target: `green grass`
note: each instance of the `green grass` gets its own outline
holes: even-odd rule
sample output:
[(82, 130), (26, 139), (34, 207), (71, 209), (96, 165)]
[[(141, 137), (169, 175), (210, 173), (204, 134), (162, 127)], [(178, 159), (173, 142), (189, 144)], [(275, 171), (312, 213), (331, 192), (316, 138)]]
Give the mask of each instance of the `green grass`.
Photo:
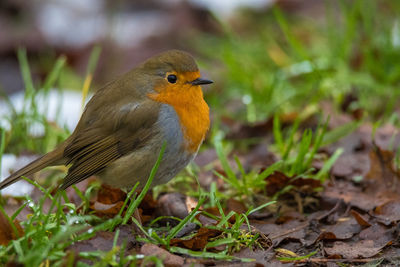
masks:
[[(24, 151), (34, 151), (40, 153), (46, 152), (53, 148), (57, 144), (68, 136), (68, 132), (64, 129), (59, 127), (54, 123), (47, 121), (46, 116), (49, 105), (48, 98), (49, 90), (55, 86), (66, 62), (66, 58), (62, 56), (56, 61), (52, 69), (42, 83), (35, 86), (30, 73), (30, 69), (25, 49), (19, 49), (17, 53), (22, 75), (25, 85), (24, 99), (21, 111), (17, 111), (10, 101), (7, 96), (3, 97), (9, 111), (8, 115), (2, 118), (2, 125), (9, 125), (10, 129), (6, 132), (5, 141), (5, 152), (18, 154)], [(32, 131), (39, 132), (37, 135), (32, 135)], [(38, 105), (40, 102), (40, 108)]]
[[(198, 257), (226, 260), (235, 260), (249, 261), (249, 259), (239, 259), (231, 256), (227, 253), (243, 246), (251, 246), (258, 238), (257, 234), (247, 235), (239, 228), (243, 223), (247, 222), (251, 234), (251, 230), (246, 216), (272, 203), (267, 203), (255, 209), (250, 210), (245, 214), (230, 213), (225, 215), (219, 203), (218, 206), (222, 217), (213, 217), (220, 221), (218, 225), (211, 228), (223, 231), (225, 235), (221, 238), (209, 243), (206, 249), (219, 245), (226, 245), (227, 249), (222, 253), (216, 253), (205, 251), (193, 251), (177, 247), (170, 246), (170, 242), (183, 228), (186, 224), (193, 221), (196, 215), (200, 213), (199, 209), (205, 200), (205, 194), (199, 201), (196, 207), (186, 218), (182, 220), (174, 227), (161, 236), (157, 234), (156, 229), (144, 227), (132, 217), (134, 211), (143, 199), (151, 184), (160, 163), (165, 147), (165, 143), (147, 181), (140, 194), (136, 197), (135, 189), (137, 185), (130, 191), (127, 198), (118, 215), (111, 219), (103, 219), (91, 214), (83, 213), (84, 209), (80, 209), (75, 204), (71, 203), (64, 191), (59, 191), (54, 197), (50, 193), (54, 188), (45, 189), (35, 182), (25, 178), (29, 182), (42, 191), (43, 195), (38, 202), (33, 201), (30, 196), (26, 196), (24, 205), (9, 217), (0, 205), (0, 211), (6, 216), (18, 237), (18, 232), (13, 222), (24, 207), (28, 206), (32, 212), (25, 221), (21, 222), (25, 234), (10, 242), (8, 246), (0, 246), (0, 262), (5, 264), (12, 259), (29, 266), (38, 266), (48, 261), (56, 266), (67, 260), (73, 262), (75, 255), (68, 252), (67, 248), (74, 243), (92, 238), (99, 231), (113, 231), (120, 225), (126, 224), (132, 221), (145, 234), (146, 238), (138, 238), (143, 242), (148, 242), (165, 246), (170, 252), (183, 254)], [(108, 252), (95, 251), (91, 252), (80, 252), (77, 256), (97, 262), (101, 261), (101, 266), (109, 265), (114, 266), (120, 266), (128, 263), (132, 264), (139, 259), (146, 261), (155, 261), (154, 257), (143, 257), (139, 255), (123, 255), (124, 247), (115, 246), (119, 233), (119, 228), (115, 232), (114, 247)], [(44, 212), (43, 205), (48, 200), (52, 201), (48, 212)], [(235, 215), (237, 221), (230, 227), (228, 220)], [(82, 192), (77, 192), (82, 198), (86, 198)], [(83, 205), (89, 199), (83, 199)], [(135, 199), (128, 204), (129, 199)], [(121, 215), (125, 209), (125, 216)]]
[[(321, 101), (325, 100), (332, 101), (338, 108), (343, 102), (347, 94), (354, 93), (360, 98), (350, 106), (351, 111), (361, 107), (372, 118), (389, 118), (398, 102), (399, 96), (400, 68), (397, 63), (400, 59), (399, 42), (400, 30), (396, 16), (400, 10), (400, 4), (396, 1), (354, 0), (356, 1), (326, 1), (326, 15), (317, 20), (296, 14), (289, 15), (277, 8), (272, 9), (266, 16), (254, 12), (238, 18), (235, 25), (241, 25), (239, 31), (222, 22), (223, 36), (205, 35), (201, 42), (196, 43), (199, 50), (214, 62), (218, 61), (223, 64), (209, 64), (205, 66), (213, 74), (218, 88), (208, 96), (218, 115), (228, 116), (250, 122), (265, 120), (277, 113), (297, 112), (301, 117), (310, 112), (315, 113), (319, 111)], [(241, 101), (241, 108), (227, 109), (232, 101)]]
[[(27, 266), (37, 266), (49, 259), (54, 264), (61, 264), (68, 253), (67, 248), (75, 242), (90, 239), (99, 231), (113, 231), (117, 225), (127, 224), (130, 220), (135, 210), (143, 199), (149, 189), (153, 179), (161, 161), (165, 148), (165, 143), (160, 152), (159, 156), (143, 189), (139, 195), (127, 206), (126, 205), (133, 195), (138, 184), (132, 189), (118, 215), (111, 219), (102, 219), (94, 215), (79, 213), (79, 208), (69, 201), (65, 191), (58, 191), (55, 196), (50, 195), (52, 188), (46, 190), (34, 181), (26, 180), (38, 188), (43, 194), (38, 203), (34, 202), (29, 196), (25, 196), (26, 202), (9, 218), (2, 207), (0, 210), (6, 217), (12, 226), (14, 231), (18, 237), (18, 232), (15, 227), (13, 221), (26, 205), (33, 211), (26, 221), (20, 222), (24, 230), (24, 235), (10, 242), (9, 246), (0, 246), (0, 262), (5, 264), (15, 255), (18, 261)], [(109, 252), (98, 252), (90, 253), (82, 252), (78, 255), (88, 259), (97, 260), (101, 260), (103, 264), (117, 265), (136, 259), (134, 256), (124, 256), (114, 242), (113, 249)], [(46, 200), (51, 200), (51, 205), (48, 213), (44, 212), (43, 207)], [(115, 240), (117, 240), (119, 231), (117, 229)], [(81, 191), (78, 195), (85, 198)], [(125, 209), (127, 207), (124, 217), (122, 213)], [(119, 258), (118, 262), (116, 262), (117, 255)], [(88, 201), (86, 198), (84, 203)]]

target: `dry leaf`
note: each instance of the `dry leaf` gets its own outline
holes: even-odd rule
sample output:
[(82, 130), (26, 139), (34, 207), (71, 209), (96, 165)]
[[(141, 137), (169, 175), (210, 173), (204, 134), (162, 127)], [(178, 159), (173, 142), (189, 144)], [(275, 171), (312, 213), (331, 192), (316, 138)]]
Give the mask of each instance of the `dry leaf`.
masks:
[(142, 254), (146, 256), (155, 256), (163, 261), (164, 266), (174, 267), (178, 267), (183, 266), (184, 262), (184, 260), (182, 257), (172, 254), (164, 249), (157, 246), (153, 244), (149, 244), (147, 243), (142, 246), (140, 250), (140, 254)]
[(367, 258), (372, 257), (379, 253), (384, 246), (376, 243), (372, 240), (362, 240), (351, 244), (340, 241), (334, 242), (334, 246), (332, 248), (324, 247), (325, 252), (329, 255), (339, 255), (346, 259), (363, 258)]
[(209, 241), (210, 238), (215, 237), (221, 234), (221, 231), (213, 229), (210, 229), (203, 227), (198, 230), (198, 231), (195, 236), (188, 240), (175, 238), (171, 240), (171, 245), (176, 246), (187, 248), (193, 250), (203, 250)]
[(15, 231), (6, 217), (1, 211), (0, 214), (0, 245), (2, 245), (6, 246), (11, 240), (15, 240), (16, 239), (24, 234), (24, 232), (18, 221), (16, 219), (13, 223), (18, 233), (15, 232)]

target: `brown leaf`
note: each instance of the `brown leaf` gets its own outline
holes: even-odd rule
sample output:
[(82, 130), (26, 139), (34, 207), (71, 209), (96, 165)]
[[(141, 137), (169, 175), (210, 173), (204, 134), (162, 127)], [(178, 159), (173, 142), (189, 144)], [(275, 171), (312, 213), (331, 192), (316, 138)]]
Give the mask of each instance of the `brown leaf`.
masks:
[(275, 223), (279, 224), (283, 224), (288, 222), (292, 220), (296, 220), (303, 221), (306, 219), (304, 215), (296, 211), (289, 211), (281, 214), (275, 221)]
[(360, 226), (354, 218), (340, 218), (337, 223), (333, 225), (329, 225), (322, 228), (321, 230), (325, 232), (329, 232), (333, 234), (335, 237), (335, 239), (341, 239), (341, 240), (350, 238), (355, 234), (360, 232), (361, 231), (361, 227)]
[(387, 190), (393, 192), (398, 192), (400, 189), (399, 175), (398, 171), (394, 169), (394, 153), (391, 151), (380, 149), (379, 147), (375, 147), (369, 154), (370, 160), (370, 167), (369, 171), (365, 176), (371, 184), (368, 188), (370, 192), (375, 192)]
[(351, 210), (351, 213), (356, 220), (360, 226), (364, 227), (368, 227), (372, 225), (367, 221), (368, 220), (361, 215), (361, 214), (354, 210)]
[(16, 220), (15, 219), (13, 223), (18, 233), (16, 233), (8, 220), (2, 212), (0, 212), (0, 245), (2, 245), (6, 246), (12, 240), (14, 240), (18, 238), (24, 234), (24, 232), (22, 228), (19, 223), (20, 222)]
[(332, 175), (338, 177), (345, 178), (350, 180), (357, 176), (364, 176), (368, 171), (369, 165), (369, 161), (367, 153), (361, 153), (357, 153), (345, 154), (340, 156), (332, 168)]
[(140, 204), (139, 203), (139, 207), (142, 223), (144, 223), (150, 221), (156, 214), (157, 202), (153, 197), (153, 196), (151, 192), (147, 192), (144, 198)]
[(398, 264), (399, 257), (400, 253), (400, 248), (398, 247), (391, 246), (384, 249), (380, 256), (388, 261), (393, 263), (393, 266), (397, 266), (395, 265)]
[(238, 252), (233, 255), (233, 256), (241, 258), (248, 258), (255, 259), (256, 263), (261, 264), (263, 265), (261, 266), (285, 266), (278, 261), (277, 260), (273, 258), (275, 254), (273, 250), (267, 250), (255, 249), (255, 250), (248, 248), (244, 248)]
[(267, 223), (268, 224), (258, 223), (251, 223), (256, 229), (264, 234), (272, 240), (275, 247), (281, 242), (286, 239), (293, 239), (302, 242), (306, 234), (304, 229), (308, 226), (308, 222), (303, 222), (296, 220), (292, 220), (282, 225)]
[(174, 267), (178, 267), (183, 266), (184, 262), (184, 260), (182, 257), (172, 254), (164, 249), (157, 246), (153, 244), (145, 243), (141, 248), (140, 253), (146, 256), (155, 256), (163, 261), (164, 266)]
[(281, 172), (276, 171), (266, 178), (267, 184), (266, 188), (267, 194), (268, 195), (270, 196), (273, 195), (284, 188), (288, 183), (290, 180), (290, 178)]
[(104, 217), (111, 218), (117, 215), (121, 209), (123, 205), (124, 202), (122, 201), (116, 202), (118, 203), (109, 204), (105, 204), (96, 201), (96, 202), (90, 204), (90, 208), (93, 212), (94, 210), (94, 214), (100, 217)]
[(291, 185), (297, 188), (302, 192), (306, 192), (313, 191), (311, 190), (322, 186), (320, 181), (318, 180), (312, 179), (298, 178), (294, 179), (291, 177), (286, 176), (283, 172), (276, 171), (266, 178), (267, 185), (266, 186), (267, 195), (271, 196), (280, 191), (287, 186)]
[(227, 210), (228, 212), (233, 211), (239, 214), (244, 213), (247, 211), (247, 210), (244, 204), (241, 202), (232, 198), (229, 198), (227, 202)]
[(102, 184), (97, 194), (97, 202), (99, 202), (105, 204), (112, 204), (116, 203), (120, 201), (124, 201), (126, 198), (126, 193), (120, 189), (111, 187), (105, 184)]
[(290, 185), (292, 185), (298, 188), (303, 192), (309, 192), (313, 191), (313, 189), (321, 187), (321, 181), (319, 180), (307, 178), (300, 178), (302, 177), (294, 179), (290, 183)]
[(360, 232), (359, 237), (364, 240), (372, 240), (379, 246), (387, 245), (388, 244), (393, 241), (395, 237), (393, 236), (392, 229), (388, 229), (388, 228), (380, 224), (375, 224)]
[(111, 218), (118, 214), (124, 203), (127, 194), (121, 190), (116, 188), (113, 188), (103, 183), (102, 185), (97, 193), (96, 199), (90, 203), (90, 208), (97, 216), (102, 217)]
[(209, 229), (204, 227), (201, 227), (198, 231), (195, 236), (194, 236), (190, 239), (186, 240), (184, 239), (180, 239), (176, 238), (172, 239), (170, 244), (173, 246), (177, 246), (187, 248), (193, 250), (203, 250), (209, 241), (210, 238), (218, 236), (221, 232), (221, 231), (213, 229)]
[(334, 240), (338, 239), (334, 233), (327, 231), (322, 232), (318, 237), (317, 240)]
[(360, 209), (367, 212), (371, 210), (377, 206), (385, 203), (393, 197), (387, 194), (382, 194), (376, 195), (365, 192), (364, 193), (360, 187), (353, 186), (355, 185), (351, 182), (341, 180), (343, 181), (336, 181), (335, 184), (330, 183), (326, 186), (324, 191), (322, 194), (322, 199), (328, 203), (330, 203), (333, 205), (339, 201), (343, 201), (344, 203), (349, 205)]
[(400, 221), (400, 200), (392, 200), (382, 205), (378, 206), (374, 209), (373, 214), (379, 221), (387, 225), (391, 223), (395, 223), (399, 221)]
[(372, 257), (379, 253), (384, 246), (385, 245), (380, 245), (376, 244), (373, 240), (362, 240), (351, 244), (342, 242), (343, 241), (338, 241), (334, 242), (333, 248), (325, 247), (324, 249), (327, 255), (339, 255), (346, 259), (363, 258), (367, 258)]
[(392, 147), (396, 148), (400, 146), (400, 135), (398, 127), (391, 124), (386, 124), (381, 127), (377, 129), (375, 134), (374, 137), (374, 141), (378, 147), (384, 150), (389, 150), (391, 146)]

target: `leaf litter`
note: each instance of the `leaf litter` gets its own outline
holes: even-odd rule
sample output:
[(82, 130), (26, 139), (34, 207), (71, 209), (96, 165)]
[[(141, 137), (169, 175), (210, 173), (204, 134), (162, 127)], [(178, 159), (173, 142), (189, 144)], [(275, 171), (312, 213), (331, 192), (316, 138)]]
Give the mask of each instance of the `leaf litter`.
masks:
[[(232, 255), (236, 257), (254, 259), (256, 265), (247, 266), (284, 266), (295, 263), (299, 264), (312, 263), (322, 265), (331, 262), (344, 262), (357, 264), (383, 260), (388, 263), (399, 261), (399, 225), (400, 219), (399, 172), (395, 164), (396, 156), (390, 148), (399, 139), (396, 128), (387, 125), (377, 130), (373, 139), (367, 137), (368, 130), (372, 137), (372, 128), (362, 125), (346, 137), (328, 146), (321, 148), (319, 152), (331, 154), (339, 147), (345, 147), (344, 152), (335, 163), (331, 171), (331, 179), (323, 184), (317, 180), (296, 176), (290, 177), (279, 171), (275, 171), (265, 178), (265, 188), (261, 190), (269, 198), (276, 197), (279, 201), (268, 209), (250, 214), (248, 218), (251, 231), (245, 230), (249, 227), (244, 224), (239, 228), (245, 232), (264, 237), (264, 246), (241, 246)], [(110, 251), (116, 243), (119, 247), (124, 244), (125, 254), (137, 254), (158, 256), (166, 266), (181, 266), (187, 263), (212, 266), (222, 266), (228, 264), (220, 260), (206, 260), (182, 254), (172, 254), (166, 247), (138, 241), (136, 237), (135, 228), (132, 224), (118, 226), (113, 230), (120, 232), (117, 241), (113, 232), (99, 231), (88, 240), (76, 242), (67, 249), (77, 255), (83, 251)], [(140, 218), (144, 226), (149, 225), (162, 227), (169, 229), (179, 223), (179, 219), (185, 218), (197, 204), (196, 199), (177, 192), (160, 194), (157, 199), (153, 199), (153, 195), (149, 192), (139, 207)], [(201, 208), (202, 212), (196, 216), (198, 223), (190, 223), (177, 235), (171, 241), (169, 245), (193, 251), (217, 253), (226, 249), (225, 244), (212, 246), (208, 244), (225, 236), (224, 230), (216, 227), (221, 220), (219, 210), (215, 208)], [(104, 218), (112, 218), (117, 216), (127, 197), (127, 192), (102, 185), (95, 196), (90, 200), (88, 212)], [(247, 158), (242, 155), (244, 168), (251, 169), (254, 165), (267, 167), (279, 158), (270, 156), (258, 145), (255, 149), (249, 150), (257, 156)], [(17, 234), (6, 217), (0, 213), (0, 240), (4, 245), (16, 238)], [(246, 213), (248, 203), (230, 196), (223, 211), (226, 215), (231, 212), (238, 214)], [(208, 190), (213, 182), (219, 185), (219, 190), (224, 191), (224, 182), (206, 170), (203, 176), (199, 174), (200, 185)], [(203, 156), (201, 152), (198, 160), (201, 164), (201, 170), (208, 168), (210, 164), (218, 169), (219, 164), (211, 150), (205, 150)], [(70, 189), (67, 193), (77, 206), (83, 204), (73, 197), (74, 192)], [(14, 220), (14, 227), (20, 235), (24, 233), (18, 221)], [(226, 221), (229, 230), (235, 222), (233, 217)], [(7, 203), (18, 203), (18, 199), (6, 198)], [(87, 182), (79, 187), (83, 191), (91, 184)], [(153, 220), (160, 216), (165, 217), (153, 224)], [(5, 205), (8, 215), (12, 212), (9, 206)], [(30, 213), (27, 206), (21, 214)], [(254, 133), (248, 130), (247, 137)], [(319, 194), (317, 188), (324, 188)], [(270, 138), (267, 133), (263, 139)], [(243, 155), (243, 151), (237, 151)], [(212, 160), (206, 160), (211, 156)]]

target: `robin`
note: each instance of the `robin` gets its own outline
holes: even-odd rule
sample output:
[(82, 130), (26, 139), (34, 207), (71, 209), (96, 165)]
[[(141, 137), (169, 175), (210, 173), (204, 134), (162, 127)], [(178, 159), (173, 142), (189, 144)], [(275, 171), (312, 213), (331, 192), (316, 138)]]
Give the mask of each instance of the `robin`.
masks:
[(199, 70), (192, 56), (186, 52), (175, 50), (171, 50), (152, 57), (137, 67), (97, 91), (88, 103), (73, 133), (61, 144), (54, 150), (44, 155), (11, 175), (0, 183), (0, 190), (19, 180), (23, 176), (28, 176), (48, 166), (61, 165), (71, 165), (60, 189), (65, 189), (93, 175), (97, 176), (105, 183), (117, 188), (131, 188), (139, 181), (140, 185), (144, 185), (164, 143), (166, 143), (165, 151), (152, 185), (165, 183), (171, 179), (194, 158), (209, 128), (209, 108), (203, 97), (201, 85), (212, 84), (211, 80), (201, 79)]

